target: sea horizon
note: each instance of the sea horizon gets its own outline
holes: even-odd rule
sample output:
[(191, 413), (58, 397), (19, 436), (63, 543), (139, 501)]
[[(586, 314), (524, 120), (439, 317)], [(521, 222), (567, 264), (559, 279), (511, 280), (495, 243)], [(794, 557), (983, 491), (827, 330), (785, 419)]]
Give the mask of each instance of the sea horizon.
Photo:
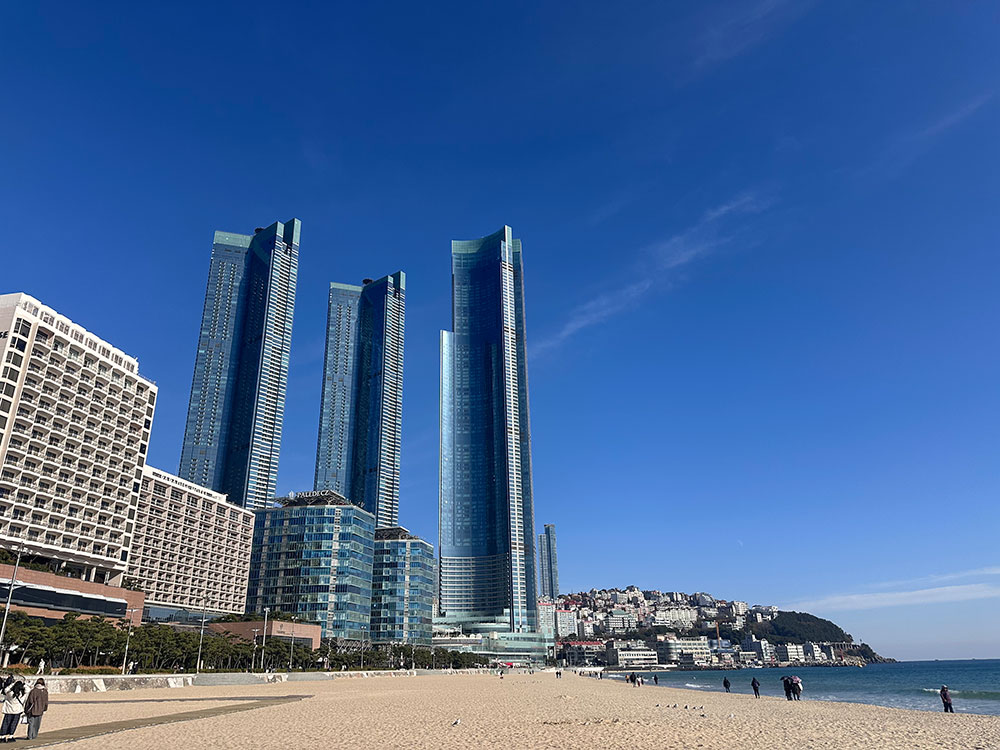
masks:
[(943, 711), (938, 691), (942, 685), (948, 685), (953, 697), (955, 712), (1000, 716), (1000, 659), (957, 659), (904, 661), (855, 667), (800, 666), (744, 668), (736, 670), (691, 670), (647, 671), (642, 673), (646, 685), (653, 686), (653, 674), (657, 677), (660, 686), (714, 692), (724, 692), (723, 679), (730, 679), (732, 692), (751, 694), (750, 681), (754, 676), (760, 681), (761, 696), (784, 697), (779, 678), (785, 675), (801, 676), (804, 687), (802, 700), (855, 703), (927, 711)]

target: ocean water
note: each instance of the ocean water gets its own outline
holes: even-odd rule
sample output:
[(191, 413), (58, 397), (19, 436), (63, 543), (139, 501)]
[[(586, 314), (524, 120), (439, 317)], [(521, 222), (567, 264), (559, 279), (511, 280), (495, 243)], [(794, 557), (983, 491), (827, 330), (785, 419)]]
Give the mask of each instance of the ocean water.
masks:
[[(802, 699), (864, 703), (896, 708), (941, 711), (942, 707), (938, 692), (943, 684), (949, 685), (955, 712), (1000, 715), (1000, 660), (964, 660), (960, 661), (927, 661), (869, 665), (863, 668), (851, 667), (799, 667), (731, 670), (725, 671), (682, 671), (656, 672), (661, 686), (723, 692), (723, 678), (729, 677), (733, 692), (752, 694), (750, 683), (754, 676), (761, 682), (761, 695), (785, 697), (780, 679), (782, 675), (799, 676), (804, 686)], [(642, 672), (647, 685), (652, 686), (652, 672)]]

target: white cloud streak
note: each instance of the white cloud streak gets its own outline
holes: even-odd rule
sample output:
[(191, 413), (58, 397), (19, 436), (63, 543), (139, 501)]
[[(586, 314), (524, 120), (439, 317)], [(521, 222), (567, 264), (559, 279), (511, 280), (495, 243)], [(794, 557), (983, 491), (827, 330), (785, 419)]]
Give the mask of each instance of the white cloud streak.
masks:
[(916, 130), (897, 134), (886, 146), (874, 161), (857, 172), (860, 177), (877, 177), (886, 178), (895, 176), (926, 152), (936, 139), (970, 119), (986, 105), (994, 96), (990, 91), (967, 102), (955, 110), (946, 114), (930, 124)]
[(1000, 576), (1000, 567), (991, 566), (968, 570), (941, 574), (932, 574), (909, 579), (882, 582), (870, 585), (874, 588), (895, 587), (918, 585), (925, 585), (948, 582), (970, 578), (993, 576)]
[(726, 17), (709, 24), (709, 28), (697, 38), (694, 65), (695, 70), (714, 66), (741, 55), (779, 33), (783, 28), (804, 13), (812, 3), (807, 0), (755, 0), (751, 2), (740, 2), (727, 6)]
[(637, 303), (656, 288), (671, 283), (670, 273), (693, 262), (718, 247), (730, 241), (729, 237), (718, 235), (718, 225), (724, 218), (762, 212), (773, 202), (759, 193), (748, 191), (725, 203), (708, 209), (697, 223), (678, 233), (642, 249), (639, 254), (642, 279), (624, 284), (614, 290), (602, 293), (572, 310), (568, 319), (556, 333), (531, 346), (531, 354), (536, 356), (557, 347), (582, 330), (599, 324), (634, 307)]
[(967, 584), (918, 589), (914, 590), (833, 595), (814, 600), (795, 603), (782, 608), (797, 611), (820, 613), (835, 611), (866, 610), (891, 607), (948, 603), (995, 598), (1000, 597), (1000, 586), (986, 583)]

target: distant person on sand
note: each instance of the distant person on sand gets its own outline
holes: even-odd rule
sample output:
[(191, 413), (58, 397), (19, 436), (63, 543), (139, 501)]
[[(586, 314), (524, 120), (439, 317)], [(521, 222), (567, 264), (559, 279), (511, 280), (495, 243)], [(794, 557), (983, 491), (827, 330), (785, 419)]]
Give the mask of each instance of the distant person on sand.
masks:
[(790, 701), (793, 700), (792, 693), (792, 680), (786, 676), (781, 678), (782, 683), (784, 692), (786, 696), (786, 699)]
[(751, 682), (751, 686), (753, 690), (755, 697), (759, 699), (760, 695), (759, 692), (760, 684), (757, 678), (755, 676)]
[(940, 696), (943, 704), (944, 712), (954, 713), (951, 695), (947, 686), (943, 684), (940, 690)]
[(801, 680), (797, 678), (793, 678), (792, 688), (792, 692), (794, 700), (800, 700), (803, 689), (803, 684)]
[(658, 677), (655, 673), (653, 676), (653, 678), (654, 686), (658, 685)]
[(731, 692), (731, 683), (727, 676), (725, 677), (723, 681), (723, 686), (725, 690), (727, 693)]
[(0, 728), (0, 742), (11, 742), (19, 722), (20, 716), (24, 709), (24, 696), (26, 691), (22, 681), (17, 680), (3, 691), (3, 719)]
[(39, 678), (36, 682), (33, 688), (28, 695), (24, 705), (24, 711), (27, 717), (27, 739), (34, 739), (37, 737), (42, 716), (48, 707), (48, 695), (44, 679)]

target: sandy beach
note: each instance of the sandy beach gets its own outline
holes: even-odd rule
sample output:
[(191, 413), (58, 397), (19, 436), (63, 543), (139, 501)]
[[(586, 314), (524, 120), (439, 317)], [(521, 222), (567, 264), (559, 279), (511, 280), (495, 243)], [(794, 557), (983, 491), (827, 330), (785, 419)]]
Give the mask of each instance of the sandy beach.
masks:
[[(750, 748), (877, 748), (907, 750), (922, 748), (991, 749), (1000, 747), (1000, 717), (920, 712), (851, 704), (785, 700), (651, 687), (635, 688), (610, 680), (598, 680), (567, 673), (558, 681), (552, 673), (510, 674), (502, 680), (489, 675), (442, 675), (285, 683), (268, 685), (124, 691), (54, 696), (37, 744), (62, 728), (249, 705), (256, 699), (307, 696), (292, 702), (138, 728), (73, 741), (72, 748), (99, 750), (114, 744), (137, 750), (166, 748), (328, 748), (333, 747), (440, 748), (698, 748), (726, 750)], [(20, 746), (35, 745), (19, 739)]]

